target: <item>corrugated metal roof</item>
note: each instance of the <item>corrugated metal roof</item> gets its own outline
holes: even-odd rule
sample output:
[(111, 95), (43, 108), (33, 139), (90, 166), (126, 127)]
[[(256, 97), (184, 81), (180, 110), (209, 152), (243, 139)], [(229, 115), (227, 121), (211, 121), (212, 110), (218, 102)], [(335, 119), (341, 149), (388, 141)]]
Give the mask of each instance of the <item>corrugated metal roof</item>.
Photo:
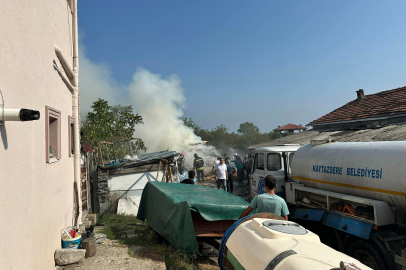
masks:
[(121, 159), (118, 163), (109, 165), (104, 165), (106, 166), (102, 169), (110, 170), (114, 170), (120, 168), (129, 168), (158, 163), (162, 159), (170, 159), (180, 154), (175, 151), (171, 151), (167, 150), (168, 151), (164, 151), (149, 153), (139, 156), (138, 160), (136, 160), (129, 162), (123, 163)]
[(271, 141), (256, 145), (248, 147), (250, 149), (254, 150), (261, 147), (267, 147), (276, 146), (282, 144), (297, 144), (304, 145), (309, 143), (315, 139), (324, 139), (330, 137), (334, 138), (336, 141), (349, 142), (377, 141), (406, 141), (406, 124), (401, 124), (397, 125), (390, 125), (382, 128), (376, 129), (368, 129), (353, 131), (346, 131), (324, 132), (312, 131), (312, 130), (294, 134)]

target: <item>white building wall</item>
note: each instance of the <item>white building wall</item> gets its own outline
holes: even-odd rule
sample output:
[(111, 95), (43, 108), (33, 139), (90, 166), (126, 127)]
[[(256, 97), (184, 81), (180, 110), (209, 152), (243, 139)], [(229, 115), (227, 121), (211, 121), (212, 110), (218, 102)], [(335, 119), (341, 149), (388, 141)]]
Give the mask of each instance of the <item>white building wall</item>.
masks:
[[(24, 122), (6, 122), (0, 129), (0, 226), (1, 230), (0, 253), (0, 269), (37, 269), (41, 270), (54, 268), (54, 251), (61, 247), (60, 231), (64, 226), (72, 225), (74, 172), (73, 159), (68, 152), (68, 115), (72, 115), (72, 101), (70, 92), (53, 67), (53, 59), (61, 67), (54, 50), (54, 45), (59, 46), (67, 60), (72, 60), (72, 16), (66, 0), (14, 0), (0, 2), (0, 89), (3, 95), (6, 108), (26, 108), (40, 111), (41, 117), (40, 121)], [(52, 164), (46, 164), (45, 133), (45, 105), (61, 110), (61, 160)]]

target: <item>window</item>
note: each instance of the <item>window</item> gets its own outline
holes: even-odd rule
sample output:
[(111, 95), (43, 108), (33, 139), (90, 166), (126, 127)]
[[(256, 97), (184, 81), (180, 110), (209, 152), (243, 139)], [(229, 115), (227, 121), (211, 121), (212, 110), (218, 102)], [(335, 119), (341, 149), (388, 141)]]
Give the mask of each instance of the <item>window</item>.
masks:
[(69, 146), (68, 150), (69, 156), (73, 156), (74, 152), (74, 131), (73, 133), (74, 125), (74, 118), (72, 116), (68, 116), (68, 138), (69, 142), (68, 146)]
[(289, 156), (289, 165), (290, 167), (292, 163), (292, 159), (294, 155), (294, 153), (290, 153)]
[(45, 111), (45, 121), (46, 121), (45, 125), (46, 149), (45, 148), (46, 154), (46, 162), (49, 163), (55, 162), (61, 158), (61, 122), (60, 115), (61, 117), (61, 112), (53, 108), (46, 106)]
[(281, 157), (279, 154), (275, 153), (272, 153), (267, 155), (267, 170), (270, 171), (279, 171), (281, 168)]
[(255, 168), (259, 170), (264, 170), (264, 153), (257, 153), (255, 157)]

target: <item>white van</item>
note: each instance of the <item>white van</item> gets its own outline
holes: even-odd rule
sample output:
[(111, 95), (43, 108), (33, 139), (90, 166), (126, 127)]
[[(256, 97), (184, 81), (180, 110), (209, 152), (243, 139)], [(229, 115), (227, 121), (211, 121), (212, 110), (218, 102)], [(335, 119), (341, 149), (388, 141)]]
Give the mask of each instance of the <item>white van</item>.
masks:
[(276, 178), (277, 184), (275, 191), (278, 196), (284, 197), (284, 193), (285, 179), (291, 178), (291, 171), (290, 167), (291, 161), (297, 149), (301, 146), (297, 144), (284, 144), (271, 147), (264, 147), (256, 149), (254, 153), (254, 161), (252, 167), (252, 171), (250, 184), (251, 200), (258, 194), (266, 193), (263, 178), (269, 175), (273, 175)]

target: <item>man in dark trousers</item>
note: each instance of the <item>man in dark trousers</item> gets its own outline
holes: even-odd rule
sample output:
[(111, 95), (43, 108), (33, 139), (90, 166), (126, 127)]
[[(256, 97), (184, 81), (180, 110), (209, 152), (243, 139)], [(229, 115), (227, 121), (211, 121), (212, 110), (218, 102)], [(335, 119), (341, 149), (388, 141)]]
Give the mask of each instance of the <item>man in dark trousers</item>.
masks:
[(195, 178), (195, 173), (194, 171), (190, 171), (189, 170), (188, 175), (189, 178), (184, 180), (179, 183), (183, 184), (195, 184), (193, 180), (194, 176)]
[(251, 156), (250, 154), (246, 154), (244, 165), (244, 167), (247, 173), (247, 180), (249, 181), (251, 173), (252, 167), (252, 161)]
[(235, 171), (235, 170), (234, 166), (230, 163), (230, 160), (227, 160), (226, 163), (228, 176), (227, 183), (227, 191), (232, 194), (233, 194), (233, 175)]
[(195, 153), (194, 156), (194, 169), (196, 170), (197, 174), (197, 180), (200, 181), (204, 180), (204, 170), (203, 172), (204, 166), (204, 162), (202, 158), (200, 157)]

